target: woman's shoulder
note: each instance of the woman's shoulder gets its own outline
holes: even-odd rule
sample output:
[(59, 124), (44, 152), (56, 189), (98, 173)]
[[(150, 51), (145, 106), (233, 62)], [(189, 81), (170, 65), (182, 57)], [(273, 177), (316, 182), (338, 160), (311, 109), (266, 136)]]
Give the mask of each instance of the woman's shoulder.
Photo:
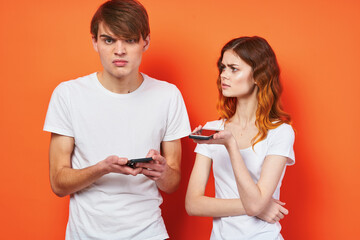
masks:
[(268, 133), (269, 137), (273, 135), (278, 135), (276, 136), (283, 135), (294, 136), (295, 134), (293, 127), (289, 124), (285, 123), (283, 123), (274, 129), (270, 129)]
[(217, 120), (206, 122), (206, 123), (203, 127), (204, 129), (213, 130), (224, 130), (225, 120), (223, 119), (219, 119), (221, 120)]

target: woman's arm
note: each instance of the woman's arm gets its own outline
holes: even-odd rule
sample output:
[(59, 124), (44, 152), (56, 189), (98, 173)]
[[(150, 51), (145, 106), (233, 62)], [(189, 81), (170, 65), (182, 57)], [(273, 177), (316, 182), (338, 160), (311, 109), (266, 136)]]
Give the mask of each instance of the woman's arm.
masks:
[(236, 181), (239, 193), (241, 197), (242, 202), (246, 211), (247, 215), (255, 216), (261, 213), (271, 198), (278, 184), (285, 167), (286, 161), (286, 157), (280, 156), (274, 156), (276, 155), (266, 157), (262, 166), (260, 177), (258, 182), (256, 184), (252, 179), (248, 170), (243, 160), (239, 151), (236, 143), (227, 147), (230, 157)]
[(207, 157), (197, 153), (193, 169), (190, 178), (186, 195), (185, 202), (186, 211), (190, 215), (203, 216), (218, 217), (233, 216), (246, 214), (240, 199), (219, 199), (205, 196), (205, 190), (208, 180), (211, 168), (211, 159)]
[[(185, 202), (186, 211), (190, 215), (202, 216), (217, 217), (237, 216), (246, 214), (245, 208), (243, 206), (241, 199), (219, 199), (205, 196), (205, 190), (210, 172), (211, 168), (211, 159), (200, 154), (197, 154), (194, 166), (190, 177)], [(263, 211), (259, 214), (259, 218), (270, 223), (278, 221), (288, 214), (288, 210), (282, 206), (285, 204), (275, 199), (270, 199)]]
[(266, 157), (262, 166), (261, 173), (259, 181), (256, 184), (251, 177), (249, 172), (242, 158), (235, 139), (229, 131), (222, 131), (214, 136), (214, 143), (219, 142), (223, 143), (227, 149), (230, 157), (236, 181), (237, 186), (242, 203), (247, 215), (252, 216), (257, 216), (265, 209), (273, 194), (284, 170), (287, 158), (282, 156), (272, 155)]

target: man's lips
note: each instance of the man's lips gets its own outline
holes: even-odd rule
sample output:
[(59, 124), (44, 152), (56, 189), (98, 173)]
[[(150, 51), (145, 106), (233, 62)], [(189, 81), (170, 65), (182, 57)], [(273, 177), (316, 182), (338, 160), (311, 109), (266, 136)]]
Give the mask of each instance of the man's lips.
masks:
[(115, 60), (114, 59), (113, 64), (118, 67), (122, 67), (126, 65), (126, 64), (129, 62), (125, 60), (121, 60), (117, 59), (119, 60)]

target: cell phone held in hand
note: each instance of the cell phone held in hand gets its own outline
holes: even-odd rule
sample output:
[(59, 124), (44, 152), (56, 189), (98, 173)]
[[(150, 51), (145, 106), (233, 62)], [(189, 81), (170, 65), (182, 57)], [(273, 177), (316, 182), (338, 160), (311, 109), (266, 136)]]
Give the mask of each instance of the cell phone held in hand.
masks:
[(202, 140), (208, 140), (212, 138), (214, 134), (218, 132), (217, 130), (210, 130), (206, 129), (202, 129), (198, 131), (190, 134), (189, 137), (189, 138), (193, 139)]
[(148, 157), (146, 158), (142, 158), (132, 159), (128, 160), (127, 164), (126, 165), (132, 168), (135, 168), (135, 164), (138, 163), (150, 162), (152, 159), (153, 161), (152, 157)]

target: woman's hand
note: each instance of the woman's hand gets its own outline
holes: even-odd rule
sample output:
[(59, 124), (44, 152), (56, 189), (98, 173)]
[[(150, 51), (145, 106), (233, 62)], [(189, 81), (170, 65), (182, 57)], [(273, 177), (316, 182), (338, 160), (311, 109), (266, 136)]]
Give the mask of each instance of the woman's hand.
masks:
[[(237, 145), (236, 141), (234, 137), (230, 131), (226, 130), (222, 130), (214, 134), (212, 138), (208, 140), (202, 140), (196, 139), (192, 140), (196, 143), (203, 144), (219, 144), (223, 145), (228, 148), (229, 147), (233, 145)], [(194, 129), (193, 133), (194, 133), (202, 129), (202, 126), (200, 125)]]
[(286, 208), (282, 207), (286, 204), (276, 199), (272, 199), (266, 207), (257, 217), (269, 223), (275, 223), (279, 221), (284, 218), (284, 216), (288, 214), (289, 212)]

